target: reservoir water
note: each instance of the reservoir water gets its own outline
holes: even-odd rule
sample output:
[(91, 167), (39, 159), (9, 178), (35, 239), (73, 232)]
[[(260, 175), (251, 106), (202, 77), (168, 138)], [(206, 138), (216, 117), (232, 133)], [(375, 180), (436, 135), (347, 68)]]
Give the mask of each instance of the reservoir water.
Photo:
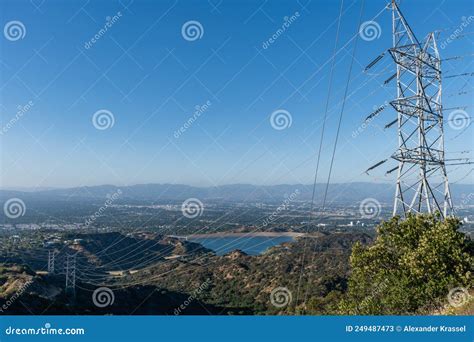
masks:
[(226, 237), (222, 236), (222, 237), (189, 238), (188, 241), (199, 243), (203, 246), (214, 251), (218, 255), (223, 255), (235, 250), (239, 249), (249, 255), (258, 255), (264, 252), (269, 248), (285, 242), (293, 241), (293, 238), (288, 236), (271, 237), (263, 236), (243, 236), (238, 237), (234, 236), (230, 237)]

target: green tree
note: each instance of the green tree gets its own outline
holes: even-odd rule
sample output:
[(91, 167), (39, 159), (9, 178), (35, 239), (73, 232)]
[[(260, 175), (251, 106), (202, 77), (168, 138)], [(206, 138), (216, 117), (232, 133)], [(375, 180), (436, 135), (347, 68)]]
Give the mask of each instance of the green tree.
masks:
[(377, 237), (373, 245), (365, 247), (358, 243), (354, 246), (350, 260), (352, 269), (346, 298), (338, 305), (342, 314), (408, 314), (419, 313), (445, 298), (450, 289), (459, 286), (470, 287), (473, 263), (473, 243), (466, 235), (458, 231), (461, 222), (455, 218), (440, 220), (438, 215), (412, 215), (404, 220), (395, 217), (377, 227)]

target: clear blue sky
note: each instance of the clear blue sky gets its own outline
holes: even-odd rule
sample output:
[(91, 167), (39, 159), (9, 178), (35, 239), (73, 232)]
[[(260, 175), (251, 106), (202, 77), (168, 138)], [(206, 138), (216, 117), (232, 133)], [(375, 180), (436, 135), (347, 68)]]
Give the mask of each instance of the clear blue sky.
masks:
[[(22, 39), (8, 40), (5, 33), (0, 37), (1, 103), (1, 187), (59, 187), (102, 184), (179, 183), (203, 186), (236, 183), (270, 184), (312, 182), (325, 100), (327, 95), (330, 60), (335, 38), (340, 1), (216, 1), (59, 1), (1, 0), (0, 5), (0, 24), (3, 29), (10, 21), (20, 21), (27, 31)], [(379, 38), (369, 41), (360, 39), (335, 162), (333, 182), (364, 181), (392, 182), (394, 178), (382, 176), (394, 163), (387, 164), (370, 177), (361, 173), (371, 165), (388, 157), (397, 147), (395, 128), (384, 131), (382, 127), (396, 116), (392, 109), (386, 110), (354, 139), (353, 134), (372, 109), (395, 96), (394, 83), (382, 88), (381, 83), (391, 75), (393, 62), (385, 57), (371, 75), (361, 71), (373, 58), (391, 46), (391, 12), (383, 9), (387, 1), (366, 0), (362, 21), (375, 20), (381, 29)], [(345, 0), (333, 90), (330, 106), (327, 134), (323, 148), (320, 182), (325, 182), (350, 59), (351, 38), (356, 35), (360, 1)], [(474, 15), (472, 0), (438, 1), (402, 1), (401, 7), (420, 40), (431, 30), (448, 28), (439, 39), (444, 39), (462, 24), (462, 17)], [(472, 115), (472, 77), (444, 80), (445, 107), (465, 105), (467, 114)], [(446, 125), (447, 152), (458, 152), (473, 148), (473, 125), (452, 141), (461, 132)], [(449, 43), (441, 52), (442, 57), (473, 54), (473, 35)], [(474, 71), (473, 57), (443, 63), (446, 75)], [(270, 115), (279, 108), (291, 113), (292, 125), (282, 131), (271, 128)], [(110, 111), (114, 118), (114, 126), (104, 130), (95, 129), (92, 121), (94, 113), (102, 109)], [(182, 25), (191, 20), (199, 22), (203, 28), (202, 37), (192, 41), (183, 38)], [(211, 105), (176, 139), (175, 134), (193, 114), (196, 105), (205, 105), (209, 100)], [(122, 13), (100, 38), (87, 49), (86, 45), (117, 12)], [(262, 45), (282, 27), (285, 17), (292, 17), (291, 23), (265, 50)], [(451, 182), (463, 178), (471, 167), (451, 168)], [(16, 120), (18, 108), (30, 102), (34, 104)], [(447, 97), (462, 88), (470, 93), (457, 97)], [(474, 22), (464, 30), (474, 32)], [(462, 181), (472, 183), (472, 175)]]

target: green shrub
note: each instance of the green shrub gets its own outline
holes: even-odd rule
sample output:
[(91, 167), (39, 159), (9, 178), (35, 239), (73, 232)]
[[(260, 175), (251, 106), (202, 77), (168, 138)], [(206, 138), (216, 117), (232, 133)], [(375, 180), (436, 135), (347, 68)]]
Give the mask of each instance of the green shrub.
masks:
[(358, 243), (354, 246), (350, 260), (352, 269), (347, 295), (339, 306), (340, 312), (346, 314), (376, 315), (387, 314), (412, 314), (421, 312), (428, 307), (445, 299), (450, 289), (459, 286), (470, 287), (473, 263), (473, 243), (466, 235), (458, 231), (461, 222), (454, 217), (441, 221), (437, 215), (411, 215), (405, 220), (394, 218), (387, 222), (383, 222), (377, 229), (377, 238), (373, 245), (364, 248)]

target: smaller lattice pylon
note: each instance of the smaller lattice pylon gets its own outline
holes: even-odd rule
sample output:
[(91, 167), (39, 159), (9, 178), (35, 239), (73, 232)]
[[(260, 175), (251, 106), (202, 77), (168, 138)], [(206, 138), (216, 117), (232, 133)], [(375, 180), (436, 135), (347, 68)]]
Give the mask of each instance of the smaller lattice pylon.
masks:
[(49, 250), (48, 253), (48, 273), (50, 274), (54, 274), (55, 272), (55, 259), (56, 251), (52, 250)]
[(65, 268), (66, 275), (65, 284), (65, 291), (67, 295), (71, 295), (74, 299), (76, 294), (75, 290), (76, 282), (76, 255), (74, 254), (72, 255), (67, 255), (66, 257)]

